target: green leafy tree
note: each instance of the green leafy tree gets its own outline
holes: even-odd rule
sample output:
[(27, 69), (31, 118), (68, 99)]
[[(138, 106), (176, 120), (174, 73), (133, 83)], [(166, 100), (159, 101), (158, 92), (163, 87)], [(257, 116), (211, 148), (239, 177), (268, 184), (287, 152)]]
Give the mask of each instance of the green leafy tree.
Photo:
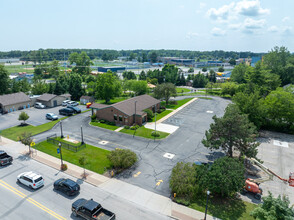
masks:
[(125, 88), (134, 92), (136, 96), (137, 95), (142, 95), (147, 93), (147, 81), (138, 80), (140, 81), (134, 80), (129, 80), (125, 82)]
[(266, 117), (268, 121), (268, 123), (278, 127), (282, 127), (282, 126), (286, 127), (288, 131), (291, 130), (289, 129), (294, 130), (294, 94), (290, 92), (288, 92), (281, 88), (279, 88), (276, 90), (271, 92), (265, 99), (263, 103), (266, 113)]
[(18, 137), (19, 141), (23, 144), (29, 147), (29, 155), (31, 152), (31, 143), (33, 142), (32, 135), (32, 134), (28, 132), (25, 132), (21, 134), (22, 135)]
[(107, 155), (107, 157), (110, 161), (114, 168), (120, 171), (121, 170), (127, 169), (134, 165), (137, 162), (138, 158), (136, 154), (132, 151), (128, 149), (122, 149), (116, 148), (116, 149), (110, 152), (111, 153)]
[(90, 65), (94, 65), (93, 64), (90, 58), (85, 51), (82, 51), (79, 55), (77, 52), (70, 54), (69, 58), (70, 64), (76, 64), (73, 69), (73, 72), (84, 75), (84, 74), (88, 74), (91, 72)]
[(124, 79), (130, 80), (135, 79), (137, 79), (135, 73), (131, 71), (124, 71), (122, 75)]
[(208, 83), (208, 79), (202, 74), (198, 73), (199, 74), (194, 75), (193, 83), (193, 87), (196, 88), (205, 88), (206, 84)]
[(32, 89), (32, 93), (35, 95), (38, 95), (46, 93), (49, 91), (49, 86), (43, 81), (45, 80), (37, 79), (35, 80), (34, 81)]
[(28, 94), (29, 92), (30, 90), (31, 92), (31, 86), (26, 78), (25, 78), (20, 81), (19, 82), (19, 87), (20, 91), (25, 93)]
[(249, 214), (255, 218), (253, 219), (262, 220), (293, 220), (294, 216), (294, 210), (293, 205), (291, 208), (290, 206), (290, 202), (288, 197), (286, 196), (281, 197), (280, 195), (276, 198), (275, 199), (270, 191), (268, 196), (262, 198), (263, 202)]
[(23, 124), (25, 124), (25, 121), (29, 119), (29, 115), (25, 112), (21, 112), (18, 119), (19, 121), (23, 121)]
[(148, 61), (147, 56), (148, 55), (144, 52), (143, 54), (142, 52), (142, 62), (147, 62)]
[(147, 79), (145, 71), (141, 71), (140, 75), (139, 76), (139, 80), (146, 80)]
[(58, 78), (60, 73), (59, 68), (59, 61), (55, 60), (50, 64), (49, 72), (50, 76), (54, 78), (55, 79), (57, 79)]
[(154, 51), (150, 53), (149, 56), (150, 59), (152, 63), (156, 63), (157, 62), (157, 58), (158, 56), (156, 52)]
[(188, 71), (188, 73), (194, 73), (194, 68), (192, 67), (190, 67)]
[(0, 65), (0, 95), (6, 94), (8, 93), (9, 83), (10, 82), (9, 78), (9, 74), (7, 70), (5, 69), (4, 65)]
[(87, 91), (89, 96), (94, 96), (95, 95), (96, 87), (96, 82), (92, 81), (88, 83), (87, 84)]
[(86, 175), (85, 166), (89, 163), (87, 158), (85, 154), (83, 153), (79, 158), (79, 163), (83, 168), (84, 169), (83, 178), (86, 178)]
[(16, 80), (11, 80), (11, 84), (10, 88), (12, 93), (16, 93), (20, 91), (20, 86), (18, 81)]
[(228, 157), (223, 157), (218, 159), (210, 166), (203, 166), (198, 172), (197, 178), (199, 182), (199, 185), (205, 189), (209, 190), (212, 194), (217, 195), (224, 197), (232, 196), (241, 190), (244, 186), (245, 180), (244, 176), (245, 172), (244, 163), (236, 159)]
[(147, 109), (143, 111), (147, 113), (147, 119), (148, 121), (152, 120), (152, 119), (154, 116), (153, 112), (151, 111), (153, 110)]
[(205, 67), (203, 67), (202, 70), (202, 72), (207, 72), (207, 68)]
[[(77, 74), (71, 74), (69, 81), (69, 91), (72, 100), (79, 100), (80, 98), (83, 94), (82, 84), (82, 80), (80, 76)], [(57, 83), (56, 86), (57, 88)]]
[(61, 84), (59, 80), (56, 80), (55, 87), (54, 88), (54, 92), (52, 92), (56, 95), (59, 95), (64, 94), (65, 91)]
[(191, 163), (187, 163), (179, 162), (173, 167), (169, 183), (170, 188), (172, 192), (172, 193), (176, 193), (177, 197), (179, 197), (184, 198), (189, 200), (195, 197), (195, 195), (199, 190), (199, 185), (197, 184), (196, 173), (196, 166)]
[(247, 70), (250, 67), (248, 66), (243, 63), (242, 63), (238, 65), (234, 67), (234, 68), (231, 75), (230, 80), (233, 82), (235, 82), (239, 84), (244, 83), (246, 82), (245, 78), (245, 74)]
[(226, 82), (222, 84), (221, 87), (221, 91), (222, 95), (226, 95), (235, 96), (233, 95), (237, 92), (238, 86), (238, 85), (233, 82)]
[(176, 84), (179, 70), (175, 65), (167, 64), (166, 63), (162, 69), (161, 74), (164, 78), (164, 82), (169, 83), (171, 83)]
[(213, 116), (214, 123), (210, 124), (210, 128), (205, 134), (205, 139), (201, 140), (204, 146), (210, 149), (218, 149), (220, 148), (226, 152), (228, 156), (233, 157), (233, 149), (238, 150), (240, 157), (244, 155), (248, 157), (256, 157), (257, 153), (257, 146), (259, 145), (255, 140), (256, 132), (256, 128), (253, 123), (249, 121), (247, 115), (242, 114), (237, 105), (233, 104), (229, 104), (226, 109), (224, 116), (220, 118)]
[(218, 68), (218, 72), (224, 72), (224, 68), (222, 66)]
[(41, 64), (37, 65), (34, 69), (34, 72), (35, 76), (39, 76), (43, 77), (45, 73), (48, 73), (49, 72), (49, 68), (48, 64)]
[(155, 98), (159, 99), (164, 98), (164, 99), (166, 102), (167, 105), (171, 96), (176, 96), (177, 93), (175, 85), (171, 83), (162, 83), (164, 84), (157, 85), (154, 89), (154, 94)]
[(54, 94), (55, 88), (56, 83), (49, 83), (48, 93), (50, 94)]
[(209, 82), (211, 82), (215, 83), (216, 81), (216, 75), (215, 71), (211, 69), (209, 72), (208, 76)]
[(236, 60), (232, 58), (232, 59), (229, 60), (230, 65), (236, 65)]
[(96, 97), (102, 99), (104, 99), (107, 104), (110, 100), (110, 99), (120, 95), (121, 93), (121, 85), (117, 78), (110, 72), (106, 72), (108, 73), (100, 74), (97, 79), (96, 93)]

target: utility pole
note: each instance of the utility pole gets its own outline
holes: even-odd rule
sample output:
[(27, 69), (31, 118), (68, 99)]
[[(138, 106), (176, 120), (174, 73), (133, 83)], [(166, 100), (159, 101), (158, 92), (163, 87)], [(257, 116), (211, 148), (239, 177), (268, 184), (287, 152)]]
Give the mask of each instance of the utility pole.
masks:
[(156, 103), (155, 106), (155, 131), (154, 140), (155, 142), (156, 134), (156, 111), (157, 113), (156, 108)]
[(133, 136), (134, 137), (136, 130), (136, 105), (137, 101), (133, 102), (135, 103), (135, 111), (134, 120), (135, 128)]
[(60, 142), (59, 145), (58, 143), (60, 153), (61, 163), (61, 170), (63, 167), (63, 161), (62, 156), (62, 152), (61, 147), (62, 149), (61, 144)]
[(83, 133), (82, 124), (81, 126), (81, 136), (82, 140), (81, 144), (83, 145), (84, 144)]
[(62, 119), (60, 122), (61, 134), (61, 138), (64, 138), (63, 134), (62, 125)]

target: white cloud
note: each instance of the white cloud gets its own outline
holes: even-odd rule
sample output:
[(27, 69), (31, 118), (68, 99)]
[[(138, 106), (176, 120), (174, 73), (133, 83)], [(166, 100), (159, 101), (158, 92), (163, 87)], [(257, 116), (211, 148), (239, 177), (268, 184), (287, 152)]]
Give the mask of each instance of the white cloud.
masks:
[(274, 33), (279, 31), (278, 27), (276, 26), (272, 26), (268, 28), (268, 31)]
[(188, 39), (195, 38), (199, 36), (199, 34), (194, 32), (189, 32), (187, 33), (185, 38)]
[(286, 26), (282, 28), (282, 31), (284, 35), (292, 35), (293, 33), (293, 27), (289, 26)]
[(259, 29), (263, 28), (266, 22), (266, 20), (265, 19), (255, 20), (250, 18), (246, 18), (244, 22), (244, 28), (247, 29)]
[(211, 19), (216, 20), (222, 21), (223, 20), (227, 20), (229, 17), (230, 12), (233, 8), (235, 4), (233, 1), (231, 4), (227, 5), (225, 5), (221, 7), (218, 9), (214, 8), (210, 8), (207, 12), (207, 17), (208, 15)]
[(290, 20), (290, 17), (287, 16), (283, 18), (282, 21), (282, 22), (286, 22)]
[(206, 3), (202, 2), (200, 2), (200, 9), (203, 9), (206, 5)]
[(222, 36), (226, 34), (226, 31), (222, 29), (215, 27), (211, 30), (211, 34), (214, 36)]
[(228, 27), (229, 29), (234, 30), (240, 29), (242, 26), (242, 24), (238, 23), (236, 24), (229, 24)]
[(235, 9), (237, 13), (242, 15), (249, 16), (258, 16), (271, 13), (269, 9), (265, 9), (261, 7), (260, 2), (259, 0), (247, 1), (249, 0), (244, 0), (237, 3)]

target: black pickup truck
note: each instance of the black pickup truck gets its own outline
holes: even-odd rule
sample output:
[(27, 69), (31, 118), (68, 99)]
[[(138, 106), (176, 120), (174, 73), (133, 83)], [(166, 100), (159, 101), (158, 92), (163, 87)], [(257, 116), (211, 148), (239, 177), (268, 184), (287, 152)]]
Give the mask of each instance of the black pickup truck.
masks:
[(88, 200), (81, 198), (83, 199), (79, 199), (72, 204), (72, 212), (74, 216), (79, 216), (85, 219), (90, 220), (114, 220), (115, 218), (115, 214), (105, 209), (98, 203), (94, 201), (93, 200), (93, 199)]
[(8, 155), (5, 151), (1, 150), (0, 151), (0, 165), (2, 166), (12, 163), (13, 159), (12, 157)]

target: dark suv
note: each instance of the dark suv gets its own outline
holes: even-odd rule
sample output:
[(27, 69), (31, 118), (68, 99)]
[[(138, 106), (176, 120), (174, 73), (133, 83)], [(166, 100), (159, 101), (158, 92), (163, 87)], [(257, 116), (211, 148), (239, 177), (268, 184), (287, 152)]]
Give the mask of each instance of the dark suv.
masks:
[(66, 179), (62, 178), (54, 182), (54, 189), (62, 192), (69, 196), (75, 195), (76, 194), (80, 191), (80, 187), (77, 183), (70, 179)]
[(81, 109), (77, 107), (70, 105), (68, 105), (67, 108), (69, 108), (73, 110), (75, 114), (80, 113), (81, 113)]
[(70, 116), (74, 114), (74, 111), (72, 109), (68, 108), (63, 108), (59, 110), (59, 114), (62, 115)]

